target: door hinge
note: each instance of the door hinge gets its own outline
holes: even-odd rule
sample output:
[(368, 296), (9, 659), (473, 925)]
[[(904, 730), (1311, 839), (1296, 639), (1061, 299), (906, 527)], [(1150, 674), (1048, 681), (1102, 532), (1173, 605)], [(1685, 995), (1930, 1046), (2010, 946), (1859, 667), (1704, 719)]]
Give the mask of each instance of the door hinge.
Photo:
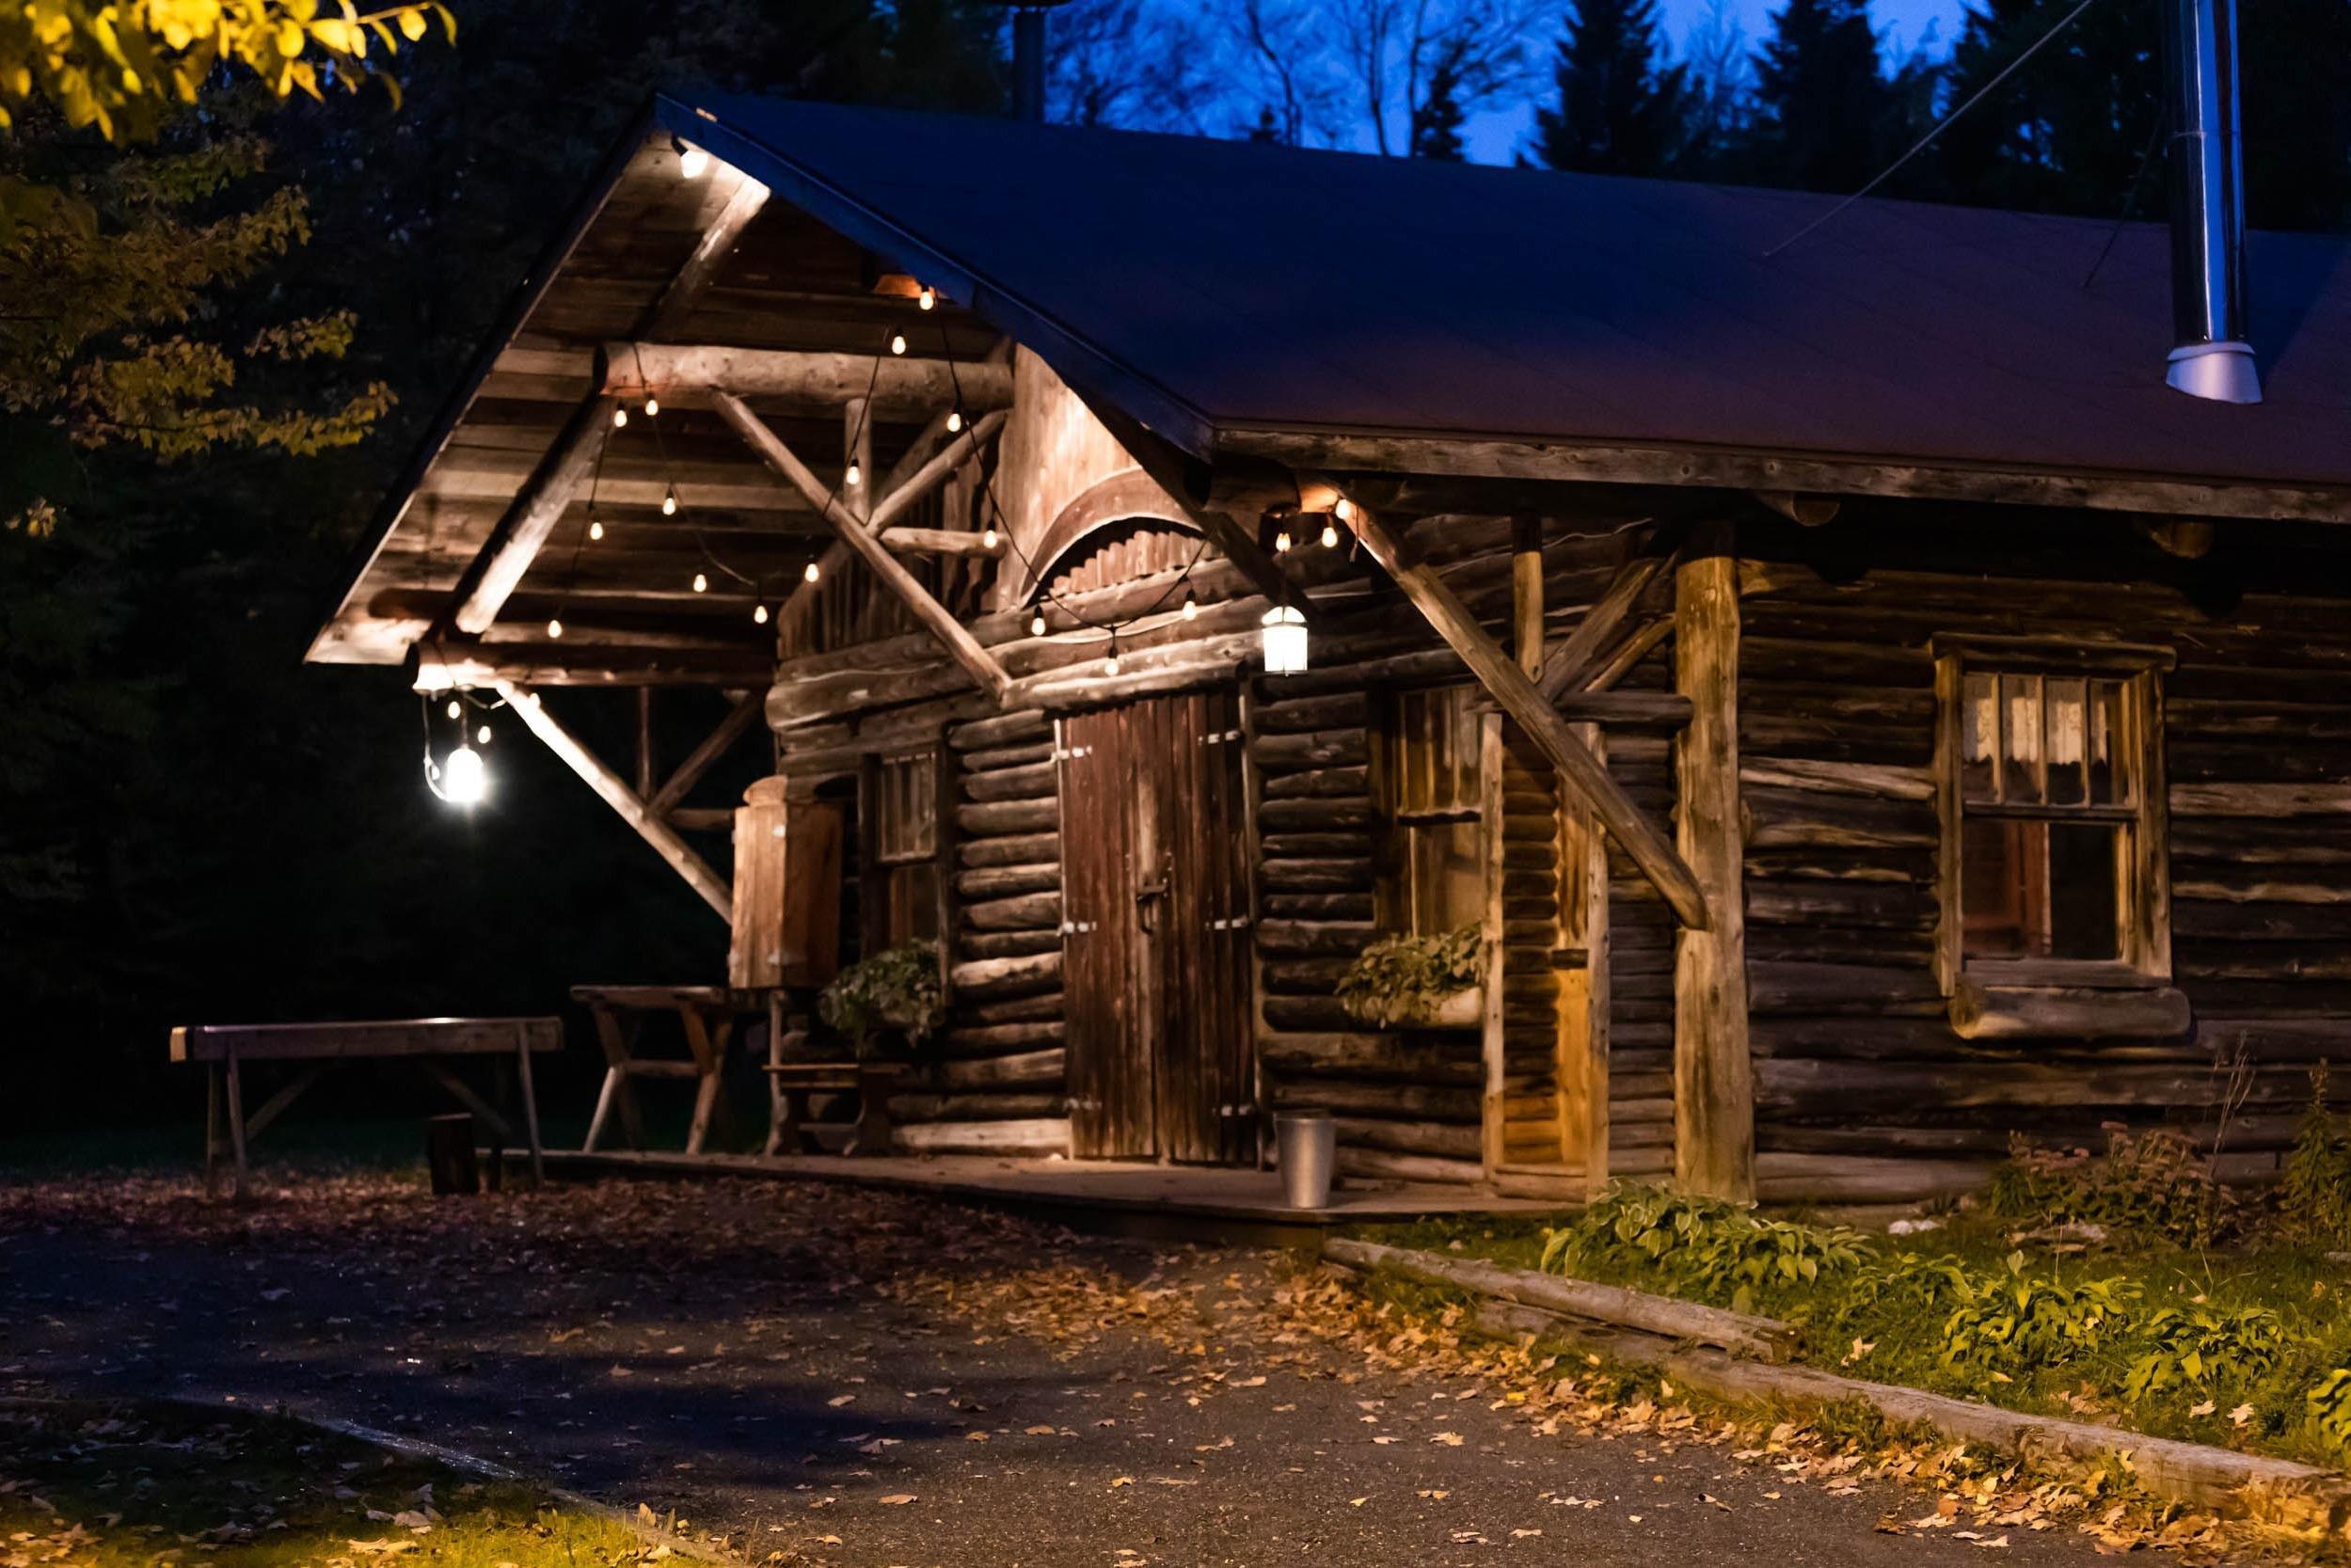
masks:
[(1220, 1118), (1233, 1118), (1253, 1117), (1258, 1113), (1255, 1104), (1244, 1103), (1216, 1106), (1215, 1113)]
[(1060, 927), (1060, 932), (1065, 935), (1086, 933), (1099, 929), (1099, 923), (1091, 922), (1076, 922), (1065, 921)]
[(1238, 742), (1243, 738), (1243, 731), (1236, 728), (1219, 732), (1210, 732), (1198, 737), (1200, 744), (1207, 745)]
[(1243, 915), (1229, 918), (1213, 920), (1207, 923), (1207, 928), (1211, 930), (1240, 929), (1248, 927), (1252, 922), (1250, 916)]
[(1089, 746), (1079, 746), (1072, 748), (1056, 750), (1053, 754), (1054, 761), (1066, 761), (1081, 758), (1091, 753), (1095, 749)]

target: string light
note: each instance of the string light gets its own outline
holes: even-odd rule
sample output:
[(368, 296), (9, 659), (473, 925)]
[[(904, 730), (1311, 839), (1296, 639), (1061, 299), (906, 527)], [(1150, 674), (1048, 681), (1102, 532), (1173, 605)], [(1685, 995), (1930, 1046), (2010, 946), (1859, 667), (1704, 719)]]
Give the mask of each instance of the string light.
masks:
[(1264, 670), (1270, 674), (1296, 673), (1308, 670), (1308, 636), (1304, 616), (1295, 608), (1284, 603), (1266, 611), (1262, 620)]
[(805, 566), (803, 570), (803, 580), (810, 584), (815, 584), (819, 580), (820, 573), (820, 564), (816, 561), (812, 560)]
[(1342, 521), (1351, 520), (1356, 515), (1358, 509), (1349, 499), (1342, 496), (1336, 499), (1333, 508), (1333, 516)]
[(477, 736), (477, 743), (486, 745), (491, 741), (492, 734), (489, 724), (484, 723), (478, 727)]
[(862, 483), (862, 470), (858, 462), (853, 458), (849, 461), (846, 470), (844, 483), (848, 486), (856, 486)]
[(981, 541), (984, 548), (993, 550), (997, 547), (999, 536), (994, 525), (989, 524), (982, 531)]
[(1198, 613), (1199, 608), (1194, 596), (1187, 591), (1181, 611), (1182, 617), (1187, 621), (1195, 619)]
[(564, 635), (564, 627), (560, 619), (551, 617), (547, 624), (547, 633), (550, 640), (560, 640)]
[(1324, 548), (1335, 548), (1340, 543), (1339, 533), (1335, 521), (1326, 521), (1322, 531), (1320, 541)]
[(945, 429), (950, 434), (958, 433), (962, 429), (963, 421), (960, 409), (951, 409), (946, 417)]
[(625, 428), (628, 421), (628, 415), (626, 406), (615, 405), (612, 414), (612, 423), (614, 428)]
[(1118, 675), (1120, 671), (1120, 660), (1118, 651), (1117, 635), (1115, 630), (1111, 633), (1110, 650), (1105, 666), (1105, 674), (1112, 676)]
[(929, 285), (923, 285), (918, 295), (918, 308), (926, 312), (934, 309), (936, 302), (935, 291)]
[(767, 606), (762, 602), (755, 606), (753, 618), (755, 624), (764, 625), (770, 619)]
[(673, 483), (666, 488), (660, 510), (664, 515), (674, 515), (678, 508), (678, 500)]
[(889, 341), (889, 348), (892, 355), (897, 356), (902, 356), (907, 350), (907, 341), (902, 334), (893, 334)]
[(463, 707), (460, 700), (453, 697), (447, 705), (446, 711), (449, 718), (453, 720), (462, 719), (463, 713)]
[(657, 417), (659, 411), (659, 404), (657, 396), (649, 394), (643, 406), (643, 412), (647, 418)]
[(604, 537), (605, 531), (602, 522), (596, 519), (591, 519), (587, 531), (589, 540), (599, 541)]
[(1047, 623), (1044, 611), (1040, 605), (1035, 611), (1028, 626), (1032, 636), (1043, 636), (1047, 629)]
[(1277, 534), (1273, 547), (1276, 553), (1287, 553), (1293, 546), (1293, 539), (1285, 525)]
[(707, 592), (708, 585), (708, 579), (706, 574), (697, 572), (692, 580), (692, 589), (694, 593), (699, 594)]
[(683, 146), (679, 155), (679, 170), (682, 177), (689, 180), (698, 179), (707, 172), (710, 162), (709, 155), (703, 150), (690, 144)]

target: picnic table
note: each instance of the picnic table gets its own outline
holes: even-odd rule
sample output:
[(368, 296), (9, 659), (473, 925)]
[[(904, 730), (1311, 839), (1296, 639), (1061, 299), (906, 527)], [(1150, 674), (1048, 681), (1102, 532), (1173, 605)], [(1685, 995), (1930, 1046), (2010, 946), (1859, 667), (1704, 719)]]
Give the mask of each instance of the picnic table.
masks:
[[(363, 1060), (409, 1059), (488, 1126), (500, 1144), (516, 1139), (516, 1131), (504, 1113), (452, 1070), (447, 1058), (491, 1057), (498, 1068), (497, 1099), (504, 1100), (505, 1062), (511, 1057), (518, 1082), (523, 1140), (528, 1148), (534, 1180), (544, 1176), (531, 1057), (562, 1047), (563, 1022), (555, 1017), (443, 1018), (260, 1024), (175, 1026), (170, 1035), (170, 1061), (205, 1063), (209, 1071), (205, 1133), (205, 1186), (208, 1196), (215, 1191), (224, 1109), (233, 1165), (233, 1194), (246, 1193), (248, 1147), (310, 1086), (334, 1066)], [(299, 1070), (247, 1117), (244, 1104), (242, 1064), (262, 1061), (303, 1064)]]

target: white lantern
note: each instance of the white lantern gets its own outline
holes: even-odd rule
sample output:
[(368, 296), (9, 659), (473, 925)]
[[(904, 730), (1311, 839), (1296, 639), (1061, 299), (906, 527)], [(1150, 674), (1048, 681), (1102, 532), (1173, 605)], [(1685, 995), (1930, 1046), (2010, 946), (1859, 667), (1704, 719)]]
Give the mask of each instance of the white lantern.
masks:
[(1263, 618), (1263, 666), (1266, 673), (1277, 674), (1303, 673), (1309, 668), (1307, 626), (1302, 613), (1294, 607), (1282, 605), (1268, 610)]
[(710, 156), (705, 150), (687, 144), (679, 155), (679, 171), (682, 177), (689, 180), (698, 179), (707, 172), (710, 165)]
[(481, 754), (469, 746), (461, 745), (451, 752), (444, 763), (441, 793), (444, 800), (453, 804), (468, 806), (478, 804), (485, 799), (487, 791), (486, 770)]

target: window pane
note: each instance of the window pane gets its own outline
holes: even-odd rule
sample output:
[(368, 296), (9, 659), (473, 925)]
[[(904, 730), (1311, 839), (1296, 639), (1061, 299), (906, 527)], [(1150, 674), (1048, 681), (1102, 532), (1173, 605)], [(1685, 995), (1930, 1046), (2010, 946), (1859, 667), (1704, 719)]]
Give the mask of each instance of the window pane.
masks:
[(2000, 677), (2003, 706), (2002, 737), (2002, 800), (2012, 802), (2038, 802), (2042, 799), (2041, 770), (2041, 680), (2037, 675), (2007, 674)]
[(2049, 677), (2044, 686), (2044, 754), (2047, 760), (2047, 799), (2052, 805), (2078, 805), (2087, 801), (2084, 762), (2086, 748), (2085, 682), (2079, 678)]
[(2087, 744), (2089, 798), (2098, 803), (2129, 804), (2129, 788), (2124, 770), (2116, 766), (2116, 751), (2122, 729), (2121, 711), (2124, 684), (2112, 681), (2089, 682)]
[(1406, 829), (1406, 879), (1410, 929), (1416, 935), (1438, 935), (1481, 922), (1484, 914), (1485, 890), (1479, 857), (1479, 826), (1471, 820), (1418, 826)]
[(938, 938), (938, 872), (935, 863), (926, 862), (895, 867), (888, 873), (888, 942), (892, 945), (913, 940), (930, 941)]
[(1477, 802), (1476, 777), (1478, 716), (1471, 707), (1472, 688), (1453, 687), (1403, 692), (1397, 698), (1396, 750), (1393, 773), (1397, 808), (1407, 813), (1474, 808)]
[(2118, 898), (2122, 830), (2107, 823), (1978, 820), (1967, 823), (1963, 832), (1962, 905), (1964, 953), (1973, 957), (2114, 960), (2121, 957)]
[(1999, 721), (1995, 676), (1975, 673), (1964, 676), (1961, 725), (1962, 785), (1966, 800), (1991, 800), (1996, 799), (1994, 761), (1998, 753)]
[(2121, 958), (2118, 914), (2120, 829), (2102, 824), (2059, 822), (2048, 825), (2050, 902), (2048, 957), (2066, 959), (2110, 960)]

